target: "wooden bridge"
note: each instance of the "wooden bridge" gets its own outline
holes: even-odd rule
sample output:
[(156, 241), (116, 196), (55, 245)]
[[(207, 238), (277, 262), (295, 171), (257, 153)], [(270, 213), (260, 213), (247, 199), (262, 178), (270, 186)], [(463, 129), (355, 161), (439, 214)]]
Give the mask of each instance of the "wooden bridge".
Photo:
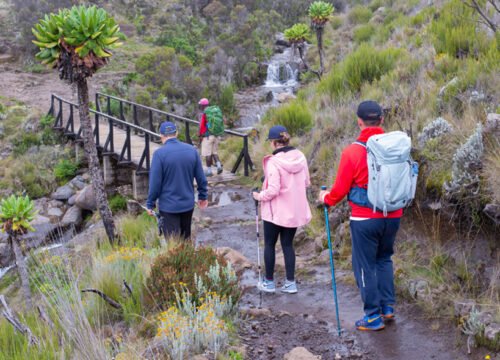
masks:
[[(196, 132), (199, 126), (199, 121), (187, 118), (106, 94), (97, 93), (95, 97), (95, 109), (89, 109), (93, 118), (94, 139), (98, 150), (105, 160), (112, 157), (116, 162), (118, 166), (133, 169), (135, 176), (143, 176), (147, 179), (150, 169), (152, 153), (161, 146), (160, 135), (156, 132), (163, 121), (175, 122), (179, 130), (179, 139), (192, 145), (191, 131), (194, 127)], [(49, 112), (55, 119), (55, 129), (61, 130), (68, 137), (78, 142), (82, 141), (82, 131), (79, 120), (78, 105), (53, 94), (51, 98), (51, 106)], [(242, 139), (242, 148), (237, 159), (230, 172), (225, 170), (222, 174), (209, 178), (209, 182), (218, 182), (234, 180), (239, 167), (243, 162), (243, 174), (248, 177), (253, 166), (248, 147), (248, 135), (227, 129), (224, 136), (235, 136)]]

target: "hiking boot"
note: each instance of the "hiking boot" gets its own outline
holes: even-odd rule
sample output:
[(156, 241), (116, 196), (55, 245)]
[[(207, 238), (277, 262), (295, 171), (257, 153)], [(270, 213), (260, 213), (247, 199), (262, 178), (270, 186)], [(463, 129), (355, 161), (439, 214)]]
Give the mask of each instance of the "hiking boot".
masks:
[(391, 320), (395, 319), (394, 309), (392, 305), (383, 305), (382, 308), (381, 315), (384, 320)]
[(213, 174), (211, 168), (207, 168), (205, 171), (205, 175), (206, 177), (210, 177), (214, 175)]
[(366, 314), (363, 318), (355, 322), (355, 325), (358, 330), (367, 331), (375, 331), (384, 329), (385, 327), (380, 314), (375, 314), (367, 317)]
[(276, 290), (275, 282), (272, 280), (268, 280), (264, 278), (263, 278), (261, 282), (259, 282), (258, 286), (259, 290), (266, 292), (274, 293)]
[(290, 281), (286, 280), (284, 285), (281, 287), (281, 291), (285, 293), (289, 293), (292, 294), (297, 293), (298, 289), (295, 281)]
[(217, 174), (219, 175), (223, 172), (223, 168), (221, 164), (220, 166), (217, 166)]

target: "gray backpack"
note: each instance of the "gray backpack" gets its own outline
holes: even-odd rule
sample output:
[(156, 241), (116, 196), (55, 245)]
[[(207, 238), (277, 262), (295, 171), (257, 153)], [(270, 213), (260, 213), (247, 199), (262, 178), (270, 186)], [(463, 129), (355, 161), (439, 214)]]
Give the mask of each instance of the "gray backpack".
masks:
[(385, 217), (390, 212), (407, 207), (415, 197), (416, 187), (418, 172), (418, 164), (410, 157), (411, 145), (411, 140), (405, 132), (398, 131), (371, 136), (366, 144), (359, 142), (355, 143), (366, 147), (367, 153), (367, 160), (369, 180), (367, 190), (365, 190), (368, 202), (362, 204), (351, 199), (350, 200), (362, 206), (372, 207), (374, 211), (382, 211)]

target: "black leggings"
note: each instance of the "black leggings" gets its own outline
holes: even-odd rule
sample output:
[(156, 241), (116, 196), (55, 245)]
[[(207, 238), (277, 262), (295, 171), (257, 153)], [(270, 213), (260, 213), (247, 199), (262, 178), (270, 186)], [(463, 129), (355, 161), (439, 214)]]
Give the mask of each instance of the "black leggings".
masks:
[(293, 241), (297, 228), (288, 228), (277, 225), (270, 222), (264, 221), (264, 236), (265, 242), (264, 257), (266, 272), (266, 280), (273, 280), (275, 261), (275, 247), (279, 235), (284, 257), (287, 280), (294, 281), (295, 263), (295, 252), (293, 246)]

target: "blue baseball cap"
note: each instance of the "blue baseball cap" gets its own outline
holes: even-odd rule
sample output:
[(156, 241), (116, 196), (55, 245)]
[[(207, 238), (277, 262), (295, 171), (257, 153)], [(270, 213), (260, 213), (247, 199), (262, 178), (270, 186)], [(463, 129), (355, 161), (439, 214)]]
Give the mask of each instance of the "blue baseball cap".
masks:
[(160, 130), (159, 130), (161, 135), (169, 135), (174, 134), (177, 132), (177, 128), (175, 124), (171, 122), (167, 121), (165, 122), (163, 122), (160, 126)]
[(287, 133), (287, 129), (283, 126), (281, 125), (277, 125), (270, 128), (267, 140), (277, 140), (281, 139), (281, 133)]

